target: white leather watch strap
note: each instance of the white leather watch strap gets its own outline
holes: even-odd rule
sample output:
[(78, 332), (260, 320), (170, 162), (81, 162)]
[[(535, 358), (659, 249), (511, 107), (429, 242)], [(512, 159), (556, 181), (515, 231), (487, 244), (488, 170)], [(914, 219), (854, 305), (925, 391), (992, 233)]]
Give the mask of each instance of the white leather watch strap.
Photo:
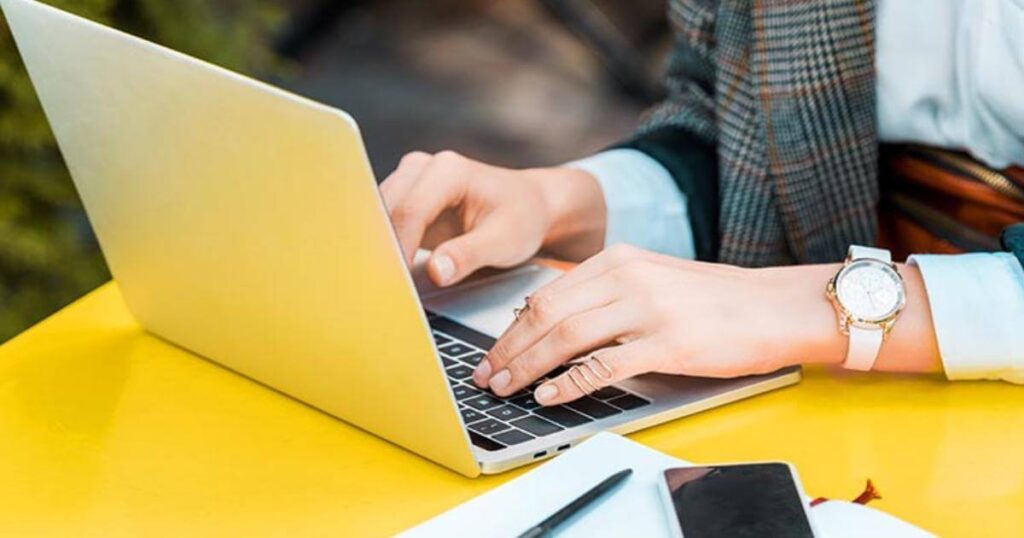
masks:
[(879, 353), (883, 340), (883, 329), (869, 329), (858, 327), (849, 327), (849, 344), (847, 356), (843, 364), (844, 368), (861, 371), (868, 371), (872, 369)]
[[(884, 339), (884, 331), (880, 328), (866, 328), (851, 326), (849, 330), (849, 344), (847, 356), (843, 364), (844, 368), (862, 371), (868, 371), (872, 369), (879, 353)], [(868, 258), (880, 260), (887, 263), (891, 262), (891, 252), (885, 249), (853, 245), (849, 248), (848, 255), (853, 260)]]
[(849, 247), (848, 254), (851, 259), (857, 259), (870, 258), (879, 260), (888, 263), (892, 261), (890, 250), (854, 245)]

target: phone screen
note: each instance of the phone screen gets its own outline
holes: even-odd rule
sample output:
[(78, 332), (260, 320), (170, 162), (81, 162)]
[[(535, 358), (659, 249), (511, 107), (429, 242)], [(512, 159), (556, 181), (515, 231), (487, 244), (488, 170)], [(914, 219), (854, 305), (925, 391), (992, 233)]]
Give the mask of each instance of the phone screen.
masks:
[(788, 465), (780, 463), (766, 463), (668, 469), (665, 473), (670, 499), (684, 538), (752, 537), (809, 538), (814, 537), (795, 479)]

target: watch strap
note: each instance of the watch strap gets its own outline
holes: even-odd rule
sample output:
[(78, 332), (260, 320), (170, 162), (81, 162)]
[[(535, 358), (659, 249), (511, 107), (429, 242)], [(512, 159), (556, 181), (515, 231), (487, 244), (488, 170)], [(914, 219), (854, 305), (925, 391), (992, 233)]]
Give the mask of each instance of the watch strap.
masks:
[[(884, 331), (880, 328), (868, 328), (852, 326), (849, 329), (849, 345), (846, 359), (843, 364), (844, 368), (861, 371), (868, 371), (872, 369), (879, 353), (884, 339)], [(850, 260), (867, 259), (875, 259), (887, 263), (891, 263), (891, 254), (889, 250), (863, 246), (853, 245), (849, 247), (848, 256)]]
[(884, 331), (880, 329), (870, 329), (859, 327), (849, 327), (849, 345), (846, 359), (843, 364), (844, 368), (861, 371), (868, 371), (872, 369), (879, 353), (883, 341)]
[(888, 263), (892, 261), (891, 253), (889, 250), (863, 246), (851, 245), (848, 251), (848, 255), (851, 260), (862, 259), (866, 258), (875, 259)]

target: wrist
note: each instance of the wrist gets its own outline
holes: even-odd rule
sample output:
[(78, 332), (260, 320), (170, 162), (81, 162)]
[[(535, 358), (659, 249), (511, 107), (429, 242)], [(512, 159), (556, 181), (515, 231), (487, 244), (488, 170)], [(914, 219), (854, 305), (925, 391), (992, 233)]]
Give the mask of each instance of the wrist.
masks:
[(779, 317), (782, 361), (785, 366), (801, 364), (843, 364), (848, 347), (847, 337), (840, 331), (837, 315), (824, 290), (827, 283), (840, 268), (842, 264), (822, 264), (766, 269), (766, 271), (779, 273), (782, 282), (775, 284), (781, 292), (780, 307), (790, 310), (789, 315)]
[[(765, 269), (780, 274), (781, 282), (774, 283), (783, 293), (779, 300), (780, 308), (792, 308), (791, 316), (780, 316), (782, 325), (779, 330), (781, 362), (784, 366), (816, 363), (840, 365), (845, 361), (849, 347), (849, 337), (841, 332), (836, 311), (824, 292), (825, 285), (841, 267), (841, 263)], [(882, 345), (873, 370), (911, 372), (941, 372), (941, 364), (923, 281), (917, 268), (900, 264), (898, 268), (907, 286), (907, 305), (889, 336)], [(791, 302), (782, 302), (789, 297)]]
[(530, 171), (529, 177), (539, 189), (549, 224), (542, 245), (543, 250), (559, 258), (574, 261), (581, 261), (599, 252), (604, 246), (606, 211), (602, 190), (594, 177), (586, 171), (572, 168), (544, 168)]

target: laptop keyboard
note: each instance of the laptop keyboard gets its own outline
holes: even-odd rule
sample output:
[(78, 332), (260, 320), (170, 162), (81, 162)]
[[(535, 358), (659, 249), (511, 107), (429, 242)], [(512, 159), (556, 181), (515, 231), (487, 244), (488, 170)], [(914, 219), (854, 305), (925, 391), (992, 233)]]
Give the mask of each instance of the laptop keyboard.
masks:
[(524, 390), (505, 398), (499, 397), (474, 385), (471, 378), (473, 371), (494, 343), (494, 339), (445, 317), (426, 312), (447, 374), (448, 380), (473, 444), (485, 450), (493, 451), (532, 440), (651, 404), (649, 400), (612, 385), (578, 400), (559, 406), (543, 407), (533, 399), (532, 392), (539, 384), (566, 371), (566, 367), (559, 367)]

